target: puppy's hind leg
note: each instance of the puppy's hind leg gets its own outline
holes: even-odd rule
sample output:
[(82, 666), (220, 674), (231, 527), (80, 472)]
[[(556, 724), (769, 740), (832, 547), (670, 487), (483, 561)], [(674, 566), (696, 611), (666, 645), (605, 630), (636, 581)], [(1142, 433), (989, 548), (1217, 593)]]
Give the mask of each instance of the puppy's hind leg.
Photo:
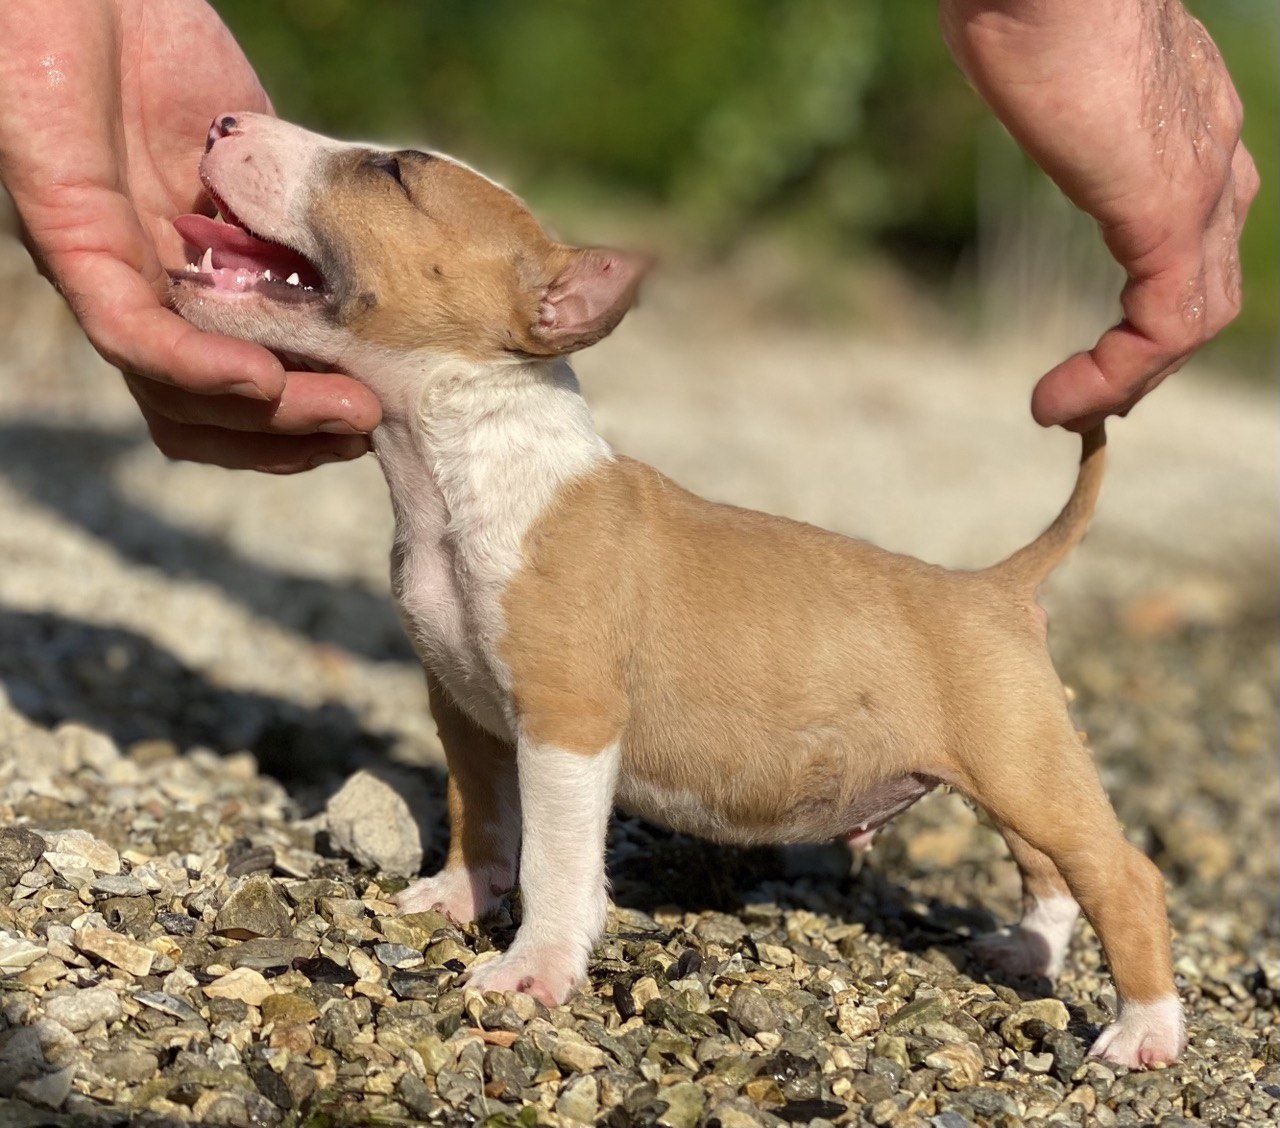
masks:
[(1062, 969), (1079, 913), (1079, 907), (1053, 860), (1033, 847), (1014, 831), (1004, 826), (1002, 833), (1019, 869), (1022, 882), (1022, 918), (1018, 924), (975, 938), (972, 949), (980, 960), (1011, 975), (1056, 977)]
[(1089, 1053), (1130, 1068), (1147, 1068), (1176, 1061), (1186, 1043), (1184, 1020), (1173, 979), (1169, 928), (1164, 902), (1163, 878), (1155, 865), (1125, 839), (1087, 750), (1082, 747), (1061, 704), (1057, 716), (1042, 716), (1037, 724), (1024, 726), (1019, 745), (994, 756), (987, 752), (971, 754), (962, 765), (961, 785), (996, 821), (1053, 862), (1100, 938), (1116, 983), (1119, 1005), (1118, 1020), (1102, 1032)]
[(395, 897), (398, 908), (405, 913), (437, 909), (458, 923), (467, 923), (492, 911), (515, 884), (520, 844), (520, 812), (515, 749), (479, 727), (461, 711), (434, 677), (427, 677), (432, 711), (445, 752), (449, 770), (448, 793), (451, 835), (446, 865), (437, 873), (412, 884)]

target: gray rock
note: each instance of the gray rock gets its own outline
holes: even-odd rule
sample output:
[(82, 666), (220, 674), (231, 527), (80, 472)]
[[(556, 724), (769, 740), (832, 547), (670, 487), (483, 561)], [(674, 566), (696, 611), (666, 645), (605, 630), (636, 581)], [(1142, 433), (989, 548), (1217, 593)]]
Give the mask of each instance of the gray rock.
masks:
[(45, 860), (50, 860), (48, 855), (79, 858), (97, 874), (118, 874), (122, 871), (119, 855), (112, 847), (84, 830), (71, 829), (53, 832), (41, 832), (47, 843)]
[(75, 722), (67, 722), (60, 725), (53, 734), (61, 749), (65, 770), (73, 771), (86, 768), (102, 773), (121, 758), (121, 753), (114, 741), (104, 733)]
[(334, 845), (362, 864), (389, 874), (413, 876), (421, 869), (423, 853), (418, 827), (405, 800), (386, 783), (366, 771), (359, 771), (327, 802), (325, 812), (329, 834)]
[(115, 991), (107, 987), (96, 987), (59, 992), (46, 997), (44, 1001), (44, 1008), (47, 1016), (73, 1032), (83, 1031), (98, 1021), (110, 1023), (122, 1017), (121, 999)]
[(159, 1064), (157, 1056), (152, 1052), (140, 1049), (105, 1053), (95, 1058), (95, 1064), (100, 1072), (107, 1077), (117, 1081), (134, 1084), (146, 1081), (155, 1076)]
[(292, 966), (294, 961), (308, 958), (315, 954), (316, 944), (305, 940), (285, 937), (256, 937), (220, 950), (214, 954), (214, 960), (231, 968), (247, 967), (259, 971), (270, 971), (283, 970)]
[(12, 886), (25, 874), (32, 869), (45, 850), (45, 840), (25, 827), (7, 827), (0, 830), (0, 886)]
[(172, 994), (165, 992), (141, 991), (134, 996), (135, 1000), (143, 1005), (183, 1021), (199, 1020), (200, 1016), (197, 1010), (184, 1000)]
[(777, 1029), (780, 1019), (778, 1007), (761, 990), (748, 986), (740, 986), (734, 990), (728, 1002), (727, 1013), (749, 1036), (763, 1031), (773, 1031)]
[(14, 1095), (31, 1103), (55, 1110), (61, 1108), (69, 1096), (76, 1069), (73, 1064), (61, 1069), (29, 1078), (18, 1084), (14, 1091)]
[(279, 890), (269, 879), (254, 877), (246, 880), (231, 894), (216, 915), (214, 931), (222, 935), (244, 940), (256, 937), (283, 937), (291, 931), (292, 923), (288, 908)]
[(91, 892), (108, 896), (129, 897), (142, 897), (148, 892), (145, 886), (135, 876), (124, 874), (108, 874), (97, 877), (89, 883)]

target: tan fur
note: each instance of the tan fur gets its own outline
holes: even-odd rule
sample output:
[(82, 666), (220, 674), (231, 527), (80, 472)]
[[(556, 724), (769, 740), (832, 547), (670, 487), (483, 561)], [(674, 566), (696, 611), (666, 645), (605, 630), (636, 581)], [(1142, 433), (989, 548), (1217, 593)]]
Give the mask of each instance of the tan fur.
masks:
[[(509, 631), (502, 654), (512, 673), (521, 722), (536, 739), (589, 754), (621, 736), (624, 775), (631, 773), (671, 793), (692, 793), (746, 839), (804, 839), (844, 833), (861, 797), (914, 774), (955, 783), (1040, 856), (1054, 861), (1102, 936), (1124, 997), (1144, 1001), (1169, 994), (1172, 982), (1158, 872), (1123, 839), (1087, 752), (1080, 746), (1047, 653), (1040, 614), (1027, 595), (1011, 592), (1006, 570), (954, 573), (807, 525), (699, 499), (641, 463), (618, 458), (568, 487), (527, 536), (527, 567), (511, 582), (505, 602)], [(1042, 868), (1028, 879), (1061, 888)]]
[(337, 291), (339, 320), (356, 335), (391, 349), (411, 349), (428, 340), (439, 350), (474, 359), (505, 352), (538, 355), (545, 351), (536, 336), (540, 297), (575, 251), (550, 240), (517, 197), (463, 165), (448, 158), (410, 151), (398, 155), (405, 191), (368, 161), (370, 154), (357, 150), (332, 156), (326, 192), (317, 195), (310, 219), (313, 229), (326, 235), (328, 258), (320, 264)]
[(1083, 435), (1080, 469), (1074, 489), (1058, 518), (1036, 539), (993, 567), (993, 571), (1019, 587), (1036, 588), (1081, 540), (1096, 504), (1105, 470), (1105, 423), (1098, 423)]

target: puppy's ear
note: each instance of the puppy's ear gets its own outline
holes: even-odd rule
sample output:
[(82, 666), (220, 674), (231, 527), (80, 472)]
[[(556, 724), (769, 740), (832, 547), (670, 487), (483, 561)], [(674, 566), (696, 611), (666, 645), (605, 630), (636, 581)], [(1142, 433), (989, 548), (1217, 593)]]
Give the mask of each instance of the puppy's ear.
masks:
[(552, 275), (539, 294), (535, 321), (527, 330), (530, 351), (541, 355), (560, 355), (591, 345), (610, 333), (634, 303), (639, 285), (653, 261), (644, 255), (604, 248), (580, 248), (558, 247), (549, 265)]

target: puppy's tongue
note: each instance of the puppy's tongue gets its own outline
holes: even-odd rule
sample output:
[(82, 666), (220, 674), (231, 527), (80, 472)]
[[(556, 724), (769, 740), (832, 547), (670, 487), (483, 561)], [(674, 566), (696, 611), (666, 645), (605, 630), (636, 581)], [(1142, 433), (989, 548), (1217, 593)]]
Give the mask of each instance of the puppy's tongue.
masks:
[(176, 217), (173, 222), (180, 235), (196, 252), (194, 261), (199, 262), (206, 250), (211, 250), (214, 269), (244, 269), (260, 274), (269, 269), (280, 279), (297, 272), (309, 284), (320, 284), (315, 271), (304, 257), (283, 246), (257, 238), (241, 227), (199, 214), (184, 214)]

